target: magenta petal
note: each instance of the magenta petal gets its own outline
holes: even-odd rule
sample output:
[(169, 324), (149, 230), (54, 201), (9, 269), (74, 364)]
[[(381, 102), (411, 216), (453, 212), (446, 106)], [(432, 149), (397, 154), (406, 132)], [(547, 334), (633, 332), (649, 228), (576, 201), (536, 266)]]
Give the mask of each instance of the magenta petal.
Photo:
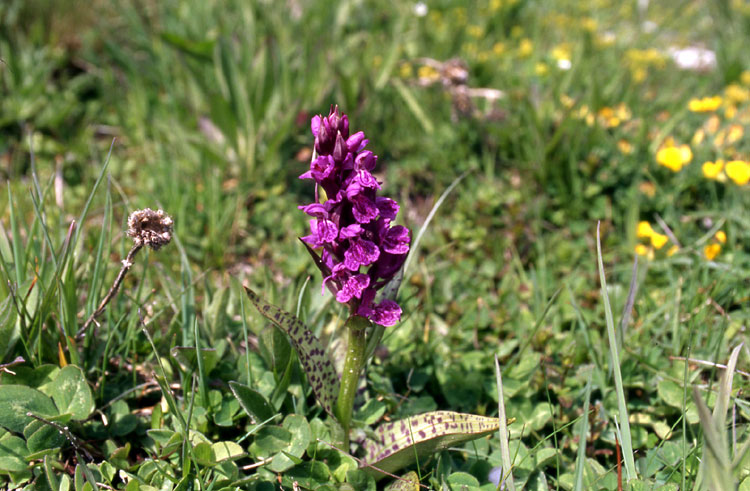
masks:
[(377, 180), (375, 178), (369, 171), (365, 170), (358, 170), (354, 178), (357, 181), (364, 187), (375, 189), (380, 189), (381, 187)]
[(380, 254), (380, 250), (377, 245), (370, 241), (361, 239), (355, 239), (351, 241), (349, 249), (344, 254), (344, 264), (346, 268), (352, 271), (358, 271), (360, 266), (366, 266), (376, 261)]
[(368, 223), (378, 216), (379, 210), (371, 200), (360, 194), (350, 199), (353, 205), (352, 209), (352, 213), (356, 221), (362, 224)]
[(337, 227), (335, 223), (329, 220), (323, 219), (319, 219), (316, 226), (317, 228), (316, 232), (321, 242), (334, 243), (338, 236), (339, 232)]
[(390, 228), (386, 233), (383, 239), (382, 246), (385, 251), (389, 253), (398, 255), (401, 254), (406, 254), (409, 250), (410, 238), (409, 231), (406, 227), (399, 225)]
[(348, 153), (345, 158), (342, 164), (341, 163), (341, 168), (344, 170), (350, 170), (354, 169), (354, 160), (353, 155), (352, 153)]
[(358, 274), (350, 277), (336, 295), (337, 300), (341, 303), (347, 303), (353, 298), (361, 298), (363, 290), (369, 286), (370, 278), (364, 274)]
[(298, 206), (298, 208), (307, 214), (314, 217), (321, 218), (328, 218), (328, 211), (325, 205), (320, 203), (310, 203), (312, 204), (302, 206)]
[(314, 115), (311, 121), (311, 129), (313, 137), (317, 137), (320, 128), (321, 122), (321, 116), (319, 115)]
[(356, 223), (351, 225), (344, 227), (340, 230), (339, 237), (341, 240), (348, 239), (361, 235), (363, 230), (360, 224)]
[(349, 152), (356, 152), (359, 150), (361, 143), (365, 140), (365, 135), (363, 131), (360, 131), (350, 136), (346, 141), (346, 144)]
[(363, 187), (360, 182), (353, 178), (349, 183), (347, 187), (345, 192), (346, 196), (350, 201), (354, 201), (357, 196), (362, 193)]
[(387, 327), (395, 325), (400, 320), (402, 312), (401, 308), (397, 303), (390, 300), (384, 300), (377, 305), (372, 309), (372, 313), (367, 317), (377, 324)]
[(381, 216), (386, 219), (390, 220), (394, 220), (400, 208), (397, 202), (389, 198), (383, 197), (376, 197), (376, 205), (378, 209)]
[(337, 134), (332, 154), (333, 160), (336, 162), (343, 162), (348, 153), (348, 149), (341, 133), (337, 133)]
[(355, 160), (355, 164), (357, 169), (372, 171), (376, 164), (377, 158), (371, 151), (367, 150), (358, 154)]

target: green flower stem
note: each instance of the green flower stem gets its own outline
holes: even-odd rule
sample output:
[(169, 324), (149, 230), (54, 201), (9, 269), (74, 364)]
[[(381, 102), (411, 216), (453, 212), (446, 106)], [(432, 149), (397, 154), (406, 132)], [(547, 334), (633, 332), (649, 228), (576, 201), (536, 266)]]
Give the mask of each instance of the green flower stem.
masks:
[(349, 436), (354, 400), (357, 390), (360, 374), (365, 362), (366, 341), (365, 336), (366, 329), (369, 325), (369, 321), (365, 317), (351, 316), (347, 322), (348, 340), (347, 353), (342, 375), (340, 390), (336, 405), (336, 415), (344, 431), (342, 450), (348, 451), (349, 443)]

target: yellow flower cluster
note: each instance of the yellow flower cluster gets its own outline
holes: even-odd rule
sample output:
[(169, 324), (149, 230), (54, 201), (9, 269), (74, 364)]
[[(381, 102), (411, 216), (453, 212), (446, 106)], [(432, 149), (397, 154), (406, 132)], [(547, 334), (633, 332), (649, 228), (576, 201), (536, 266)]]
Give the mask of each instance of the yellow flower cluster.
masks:
[[(649, 259), (653, 259), (655, 255), (655, 251), (661, 249), (668, 243), (669, 239), (667, 235), (659, 233), (654, 230), (649, 222), (645, 221), (642, 221), (638, 223), (636, 234), (639, 239), (647, 239), (647, 242), (637, 244), (635, 248), (636, 254), (646, 257)], [(666, 255), (671, 256), (679, 250), (678, 245), (674, 245), (667, 250)]]
[(712, 96), (714, 97), (695, 98), (691, 99), (688, 104), (688, 107), (691, 112), (712, 112), (717, 110), (721, 106), (722, 102), (722, 98), (719, 96)]
[(645, 238), (649, 239), (652, 246), (656, 249), (661, 249), (668, 241), (668, 236), (657, 232), (653, 229), (650, 223), (646, 221), (641, 221), (638, 225), (636, 234), (638, 238)]
[(628, 121), (632, 116), (630, 109), (622, 102), (613, 108), (609, 107), (605, 107), (599, 110), (597, 117), (599, 124), (607, 128), (613, 128), (618, 126), (623, 122)]
[(660, 69), (666, 67), (666, 56), (656, 49), (652, 48), (647, 50), (629, 49), (625, 54), (625, 60), (627, 65), (631, 72), (631, 75), (636, 82), (642, 82), (646, 77), (650, 68)]
[(518, 49), (518, 56), (521, 58), (527, 58), (532, 54), (533, 50), (533, 42), (527, 38), (523, 38), (520, 42)]
[(670, 138), (657, 152), (656, 157), (657, 162), (661, 165), (668, 168), (674, 172), (678, 172), (692, 160), (693, 156), (692, 152), (689, 146), (684, 144), (676, 146)]
[[(595, 122), (605, 128), (615, 128), (632, 118), (632, 112), (623, 102), (613, 107), (606, 106), (600, 109), (594, 114), (586, 103), (581, 105), (578, 109), (572, 112), (573, 116), (585, 121), (588, 126), (593, 126)], [(562, 105), (568, 109), (572, 109), (575, 104), (575, 100), (566, 95), (562, 95), (560, 99)], [(623, 153), (630, 153), (625, 151)]]
[[(635, 234), (640, 239), (648, 239), (646, 243), (641, 243), (635, 246), (635, 253), (641, 256), (647, 257), (649, 259), (653, 259), (656, 251), (664, 247), (669, 241), (669, 237), (654, 230), (650, 223), (643, 221), (638, 223), (638, 227)], [(679, 250), (678, 246), (674, 245), (667, 250), (667, 256), (670, 256)]]
[(708, 161), (702, 165), (702, 171), (705, 178), (718, 181), (723, 183), (728, 178), (738, 185), (743, 186), (750, 182), (750, 163), (743, 160), (733, 160), (726, 163), (723, 160), (719, 159), (714, 162)]
[(716, 232), (711, 243), (706, 245), (704, 248), (704, 256), (710, 261), (716, 258), (722, 249), (722, 245), (726, 243), (727, 239), (725, 232), (720, 230)]

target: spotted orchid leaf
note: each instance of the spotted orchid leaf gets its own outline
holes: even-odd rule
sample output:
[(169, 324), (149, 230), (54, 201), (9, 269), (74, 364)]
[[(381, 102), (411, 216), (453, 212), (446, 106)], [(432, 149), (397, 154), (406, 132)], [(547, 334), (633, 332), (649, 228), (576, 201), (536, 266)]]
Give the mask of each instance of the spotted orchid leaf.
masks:
[(416, 472), (412, 471), (409, 472), (386, 487), (386, 491), (419, 491), (420, 487), (419, 482), (419, 478)]
[(296, 317), (266, 302), (252, 290), (245, 286), (246, 293), (259, 312), (288, 335), (299, 357), (309, 382), (318, 401), (328, 414), (334, 415), (333, 410), (339, 390), (339, 377), (330, 358), (327, 354), (320, 340)]
[(377, 479), (385, 477), (381, 471), (393, 473), (415, 462), (416, 457), (424, 458), (440, 450), (482, 437), (498, 430), (498, 419), (469, 414), (446, 411), (436, 411), (413, 416), (406, 419), (383, 424), (375, 430), (376, 441), (371, 440), (365, 441), (366, 456), (364, 460), (367, 470)]

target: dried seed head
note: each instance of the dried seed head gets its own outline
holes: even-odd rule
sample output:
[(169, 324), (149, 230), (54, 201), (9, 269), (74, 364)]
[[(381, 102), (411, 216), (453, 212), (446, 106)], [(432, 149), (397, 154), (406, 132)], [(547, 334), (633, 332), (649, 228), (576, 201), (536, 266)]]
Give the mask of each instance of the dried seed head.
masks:
[(136, 245), (149, 245), (153, 250), (157, 250), (171, 241), (172, 237), (173, 221), (162, 209), (156, 211), (146, 208), (146, 209), (134, 211), (128, 218), (128, 228), (127, 235), (133, 239)]

